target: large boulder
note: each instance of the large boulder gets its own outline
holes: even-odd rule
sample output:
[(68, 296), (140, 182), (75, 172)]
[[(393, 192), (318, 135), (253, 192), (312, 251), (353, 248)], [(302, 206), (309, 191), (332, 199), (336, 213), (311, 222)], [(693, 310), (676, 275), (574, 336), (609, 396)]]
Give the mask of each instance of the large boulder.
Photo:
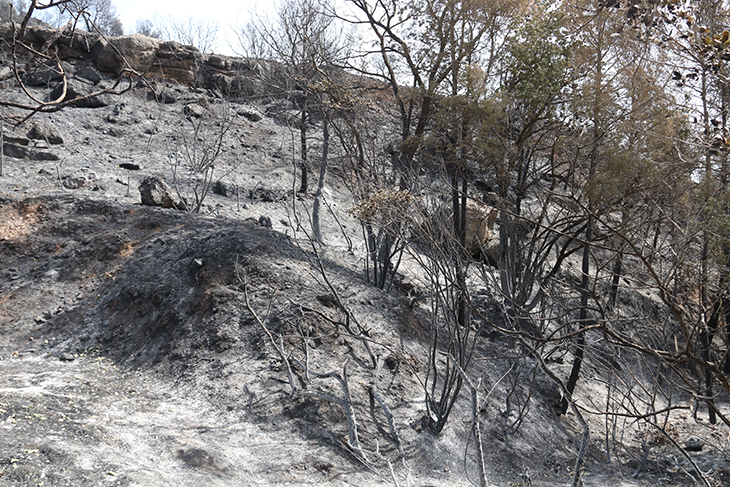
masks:
[(473, 256), (481, 255), (483, 251), (487, 250), (492, 242), (494, 226), (498, 215), (498, 209), (489, 206), (479, 201), (469, 200), (466, 206), (466, 221), (467, 225), (466, 234), (466, 245)]
[(171, 189), (161, 178), (152, 176), (154, 177), (146, 177), (141, 183), (138, 188), (141, 196), (141, 201), (143, 205), (161, 207), (166, 208), (183, 209), (184, 205), (175, 201), (173, 197)]

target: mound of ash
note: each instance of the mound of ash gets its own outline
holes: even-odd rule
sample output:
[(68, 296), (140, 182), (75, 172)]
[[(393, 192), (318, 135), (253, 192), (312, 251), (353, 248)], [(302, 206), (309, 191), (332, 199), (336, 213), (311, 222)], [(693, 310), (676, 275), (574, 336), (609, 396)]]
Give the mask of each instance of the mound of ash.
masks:
[[(24, 246), (25, 250), (11, 268), (25, 270), (22, 278), (14, 281), (20, 291), (24, 286), (41, 295), (45, 288), (64, 283), (83, 290), (72, 300), (66, 299), (64, 305), (48, 310), (36, 320), (44, 323), (44, 334), (58, 337), (58, 353), (73, 353), (95, 348), (120, 363), (136, 366), (196, 357), (205, 352), (224, 352), (242, 341), (258, 341), (259, 329), (254, 326), (250, 315), (242, 312), (244, 304), (242, 281), (243, 275), (254, 286), (280, 286), (284, 280), (290, 288), (298, 286), (295, 270), (286, 276), (277, 274), (275, 261), (289, 261), (293, 267), (306, 256), (284, 236), (249, 221), (223, 221), (191, 214), (147, 207), (65, 197), (20, 200), (10, 206), (20, 212), (35, 212), (34, 227), (25, 230), (33, 235), (32, 239), (18, 235), (0, 242), (7, 250)], [(268, 303), (256, 302), (263, 307)]]

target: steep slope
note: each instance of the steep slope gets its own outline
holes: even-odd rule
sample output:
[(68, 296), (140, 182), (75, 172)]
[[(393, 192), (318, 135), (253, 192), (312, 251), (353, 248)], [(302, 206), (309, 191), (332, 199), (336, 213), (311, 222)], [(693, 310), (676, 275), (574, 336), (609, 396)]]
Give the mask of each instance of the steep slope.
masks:
[[(322, 228), (330, 245), (315, 254), (298, 225), (306, 228), (310, 197), (296, 197), (291, 130), (250, 102), (225, 100), (218, 91), (159, 81), (154, 95), (142, 84), (96, 108), (71, 107), (21, 123), (24, 114), (10, 110), (5, 118), (15, 122), (7, 143), (26, 149), (5, 161), (0, 194), (0, 485), (256, 485), (295, 484), (372, 485), (392, 483), (388, 460), (400, 485), (465, 485), (476, 478), (469, 400), (465, 393), (441, 437), (433, 437), (423, 427), (425, 409), (422, 383), (432, 330), (398, 293), (377, 290), (362, 280), (362, 252), (358, 224), (344, 212), (354, 203), (342, 180), (331, 179), (326, 191), (346, 235), (356, 243), (350, 252), (338, 222), (325, 214)], [(494, 485), (564, 485), (570, 482), (580, 431), (572, 418), (554, 415), (555, 388), (528, 363), (483, 360), (472, 371), (494, 390), (482, 406), (490, 478)], [(195, 114), (231, 115), (216, 173), (223, 188), (206, 199), (200, 215), (140, 206), (137, 188), (144, 177), (159, 176), (186, 196), (195, 179), (174, 179), (175, 155)], [(637, 481), (620, 476), (620, 466), (604, 464), (595, 438), (585, 485), (654, 485), (659, 472)], [(521, 350), (507, 337), (492, 336), (480, 341), (479, 357), (503, 357)], [(514, 381), (531, 386), (515, 390), (514, 397), (529, 397), (528, 420), (517, 428), (506, 378), (510, 370)], [(368, 464), (353, 454), (345, 399), (348, 392)], [(286, 366), (266, 330), (294, 365), (296, 394), (292, 397)], [(375, 385), (392, 414), (397, 438), (370, 391)], [(688, 479), (673, 463), (674, 472), (663, 473), (679, 486)], [(35, 124), (44, 136), (30, 137)], [(350, 313), (335, 306), (339, 297)], [(708, 465), (716, 456), (697, 457)], [(250, 310), (264, 320), (265, 330)]]

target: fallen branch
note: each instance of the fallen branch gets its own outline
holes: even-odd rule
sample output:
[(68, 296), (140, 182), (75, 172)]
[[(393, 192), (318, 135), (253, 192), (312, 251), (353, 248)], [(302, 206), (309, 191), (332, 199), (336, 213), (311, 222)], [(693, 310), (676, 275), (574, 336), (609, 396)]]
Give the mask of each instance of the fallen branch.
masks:
[(480, 472), (480, 487), (487, 487), (487, 478), (486, 467), (484, 459), (484, 453), (483, 444), (481, 436), (481, 428), (478, 414), (479, 404), (479, 398), (478, 391), (481, 386), (481, 378), (475, 385), (471, 379), (462, 368), (450, 353), (445, 353), (453, 362), (457, 371), (458, 371), (462, 378), (469, 388), (471, 393), (472, 411), (472, 430), (474, 434), (478, 452), (477, 460)]
[(297, 389), (294, 380), (289, 360), (283, 350), (283, 337), (281, 345), (278, 345), (271, 332), (269, 331), (264, 322), (258, 315), (251, 305), (249, 300), (248, 283), (245, 276), (241, 276), (241, 269), (238, 263), (238, 255), (236, 258), (235, 269), (236, 275), (243, 288), (245, 303), (248, 310), (252, 315), (257, 323), (268, 337), (271, 344), (274, 348), (282, 361), (285, 365), (287, 372), (289, 383), (291, 388), (290, 397), (292, 397), (297, 393)]
[(570, 393), (560, 379), (548, 368), (543, 359), (535, 352), (534, 356), (538, 361), (542, 370), (558, 387), (561, 393), (567, 400), (569, 407), (573, 412), (583, 431), (580, 445), (574, 468), (575, 470), (572, 485), (574, 487), (578, 487), (582, 485), (581, 476), (581, 472), (587, 449), (590, 432), (589, 426), (583, 417), (580, 410), (572, 399)]
[[(387, 404), (378, 389), (378, 382), (382, 364), (382, 357), (378, 356), (377, 365), (374, 377), (373, 385), (369, 388), (371, 411), (374, 409), (374, 401), (377, 401), (387, 420), (391, 436), (403, 461), (405, 457), (401, 440), (394, 423), (394, 417)], [(373, 419), (375, 422), (375, 417), (373, 412)]]

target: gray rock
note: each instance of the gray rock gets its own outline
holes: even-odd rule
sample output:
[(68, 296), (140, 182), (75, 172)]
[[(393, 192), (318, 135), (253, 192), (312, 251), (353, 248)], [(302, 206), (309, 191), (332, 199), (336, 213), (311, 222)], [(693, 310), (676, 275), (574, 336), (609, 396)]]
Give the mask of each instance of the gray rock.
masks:
[(73, 190), (78, 189), (86, 185), (87, 181), (87, 178), (83, 176), (66, 176), (62, 178), (62, 181), (64, 188)]
[(159, 89), (161, 90), (148, 91), (147, 98), (161, 103), (168, 104), (172, 104), (177, 102), (177, 98), (171, 90), (167, 89)]
[(85, 65), (78, 68), (75, 73), (76, 77), (84, 78), (85, 79), (96, 85), (101, 81), (102, 77), (99, 71), (94, 67), (89, 65)]
[(205, 109), (198, 104), (188, 104), (183, 107), (183, 113), (186, 117), (190, 117), (199, 118), (203, 117), (205, 113)]
[(207, 59), (206, 64), (216, 69), (225, 70), (231, 70), (231, 63), (226, 61), (225, 59), (220, 56), (216, 55), (212, 55)]
[(145, 178), (138, 187), (141, 197), (141, 201), (143, 205), (167, 208), (182, 209), (183, 205), (175, 201), (173, 197), (171, 188), (161, 179), (153, 176)]
[(263, 114), (254, 108), (249, 106), (245, 106), (240, 108), (237, 112), (238, 115), (244, 117), (253, 122), (257, 122), (263, 119)]
[(3, 153), (10, 157), (21, 159), (27, 159), (37, 161), (56, 161), (60, 159), (57, 155), (52, 153), (34, 150), (27, 147), (22, 146), (10, 143), (3, 143)]
[(55, 127), (42, 122), (36, 122), (27, 133), (27, 138), (35, 140), (42, 140), (54, 145), (63, 144), (64, 142), (63, 138)]
[(212, 189), (213, 193), (221, 196), (228, 197), (232, 197), (236, 195), (237, 190), (237, 186), (235, 184), (219, 181), (215, 183)]
[(685, 451), (693, 452), (697, 452), (702, 451), (704, 446), (704, 442), (697, 438), (689, 438), (685, 443), (684, 447)]
[(326, 307), (331, 308), (335, 308), (337, 305), (337, 301), (335, 297), (331, 294), (327, 294), (323, 295), (319, 295), (315, 297), (320, 303)]
[[(79, 100), (71, 105), (82, 108), (98, 108), (107, 106), (112, 103), (108, 94), (99, 95), (89, 98), (83, 98), (92, 94), (97, 90), (91, 85), (81, 81), (75, 80), (68, 81), (66, 95), (59, 101), (63, 102), (79, 98)], [(63, 85), (59, 84), (51, 93), (49, 97), (50, 100), (56, 100), (60, 98), (63, 92)]]
[(82, 169), (76, 173), (62, 177), (62, 182), (64, 187), (71, 190), (78, 189), (85, 186), (89, 183), (98, 179), (97, 175), (94, 171), (90, 171), (85, 169)]
[(138, 164), (132, 163), (121, 163), (117, 166), (119, 167), (127, 170), (134, 171), (141, 170), (142, 166)]
[(28, 138), (15, 133), (10, 131), (6, 128), (3, 133), (4, 142), (12, 143), (17, 145), (28, 146), (30, 142)]
[(286, 200), (288, 196), (286, 190), (274, 189), (262, 188), (258, 188), (254, 190), (251, 190), (249, 195), (251, 200), (259, 200), (265, 202), (277, 202)]
[[(29, 72), (24, 79), (25, 84), (29, 86), (45, 86), (60, 80), (63, 78), (63, 74), (56, 64), (51, 65), (45, 65)], [(62, 62), (63, 71), (68, 78), (74, 74), (74, 70), (73, 66), (65, 62)]]
[(261, 216), (258, 221), (259, 225), (260, 225), (266, 228), (270, 228), (272, 227), (272, 223), (270, 218), (266, 216)]

